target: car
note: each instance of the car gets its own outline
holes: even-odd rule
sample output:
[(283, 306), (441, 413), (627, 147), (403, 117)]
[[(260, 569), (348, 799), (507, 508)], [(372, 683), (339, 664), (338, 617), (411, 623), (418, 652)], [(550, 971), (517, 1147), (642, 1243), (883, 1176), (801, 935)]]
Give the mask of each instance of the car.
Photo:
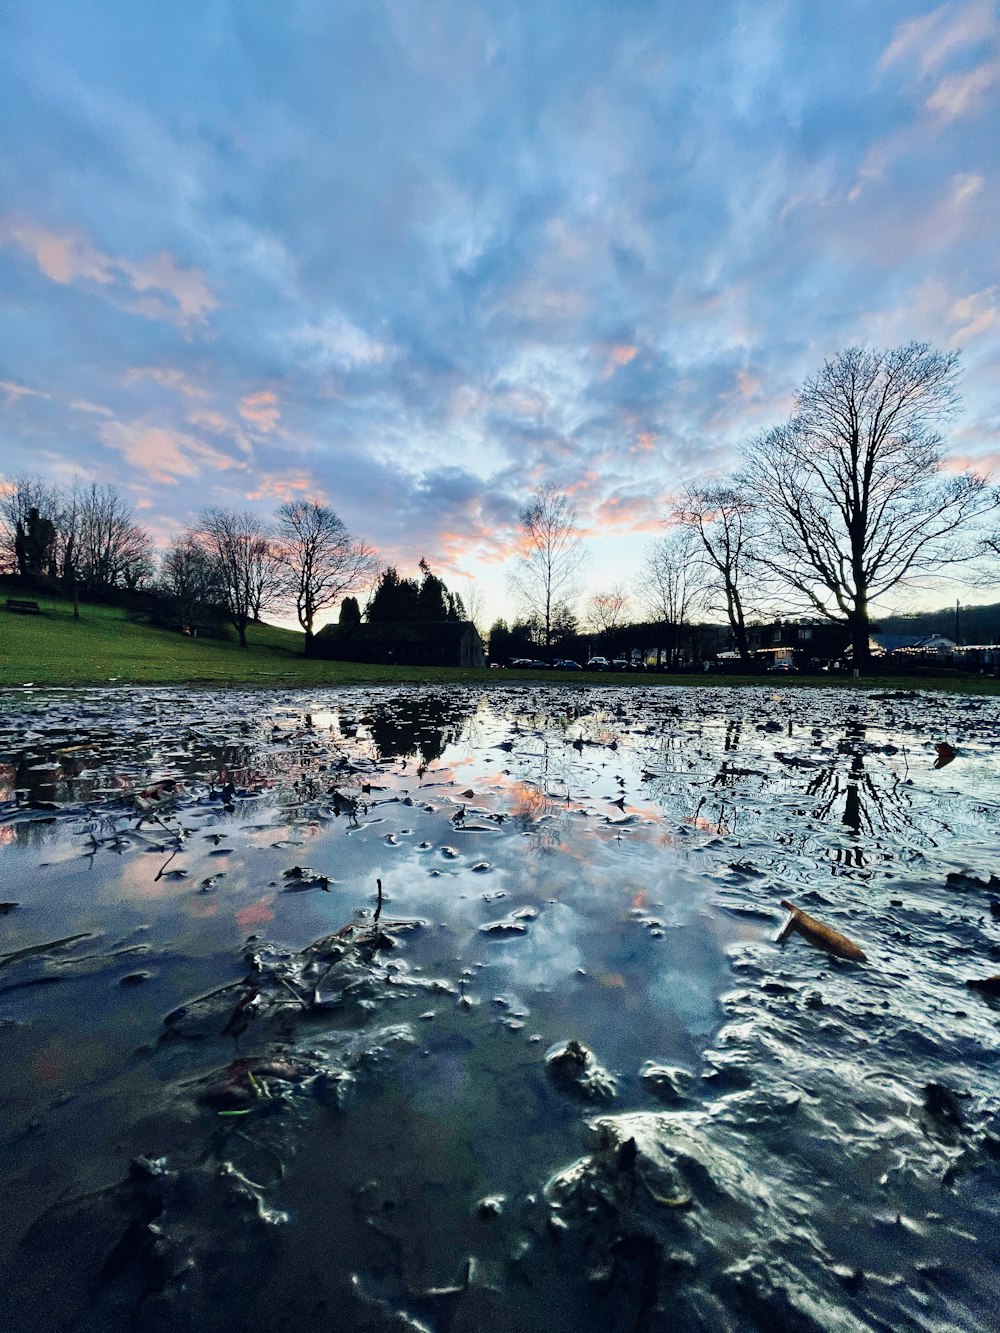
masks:
[(582, 670), (580, 664), (573, 660), (569, 659), (556, 659), (553, 663), (553, 668), (561, 670), (576, 671)]
[(777, 662), (767, 668), (767, 673), (790, 674), (798, 674), (798, 668), (792, 664), (787, 662)]
[(509, 666), (514, 669), (519, 668), (530, 668), (533, 664), (531, 659), (520, 657), (510, 659)]
[(627, 671), (632, 669), (630, 662), (625, 659), (612, 659), (610, 666), (610, 670), (621, 671)]
[(593, 671), (605, 671), (609, 670), (610, 665), (607, 659), (602, 656), (591, 657), (587, 662), (586, 669)]
[(533, 659), (528, 664), (529, 667), (533, 669), (549, 669), (549, 663), (540, 659)]

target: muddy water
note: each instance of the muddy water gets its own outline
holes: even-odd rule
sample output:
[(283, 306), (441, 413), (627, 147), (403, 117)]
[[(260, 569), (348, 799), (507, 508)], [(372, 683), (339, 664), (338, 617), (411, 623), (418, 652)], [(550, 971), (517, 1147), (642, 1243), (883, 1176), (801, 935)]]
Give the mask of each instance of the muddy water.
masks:
[[(0, 1233), (6, 1326), (19, 1329), (574, 1329), (995, 1329), (1000, 1303), (998, 1001), (967, 983), (1000, 973), (1000, 708), (993, 699), (784, 691), (523, 689), (499, 691), (377, 690), (283, 694), (150, 691), (8, 692), (0, 698), (0, 1127), (4, 1188)], [(830, 956), (800, 932), (777, 941), (786, 898), (864, 948), (864, 964)]]

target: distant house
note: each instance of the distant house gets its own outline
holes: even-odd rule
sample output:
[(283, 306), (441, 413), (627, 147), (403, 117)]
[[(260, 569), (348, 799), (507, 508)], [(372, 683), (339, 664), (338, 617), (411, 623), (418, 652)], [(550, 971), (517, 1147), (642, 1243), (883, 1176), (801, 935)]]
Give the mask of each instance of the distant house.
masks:
[(932, 654), (950, 654), (956, 647), (955, 641), (940, 634), (920, 635), (876, 634), (872, 636), (873, 643), (881, 653)]
[(326, 659), (388, 665), (475, 667), (485, 667), (485, 657), (480, 637), (471, 621), (448, 621), (427, 622), (383, 622), (325, 626), (315, 637), (315, 655)]
[(749, 648), (752, 654), (766, 660), (793, 661), (802, 665), (812, 659), (828, 660), (842, 656), (848, 643), (847, 628), (842, 623), (817, 620), (777, 620), (771, 624), (747, 626)]

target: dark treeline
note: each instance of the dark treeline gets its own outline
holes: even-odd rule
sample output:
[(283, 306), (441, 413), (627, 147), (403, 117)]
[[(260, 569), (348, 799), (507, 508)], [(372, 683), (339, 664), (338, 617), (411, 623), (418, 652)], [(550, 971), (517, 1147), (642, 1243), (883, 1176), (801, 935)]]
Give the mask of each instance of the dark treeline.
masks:
[(268, 613), (294, 613), (305, 635), (305, 652), (311, 651), (318, 615), (336, 606), (349, 593), (369, 587), (378, 570), (374, 549), (353, 537), (334, 510), (315, 501), (292, 501), (281, 505), (270, 524), (249, 511), (207, 509), (157, 557), (152, 540), (115, 486), (78, 482), (64, 490), (31, 475), (12, 478), (0, 498), (0, 569), (37, 587), (71, 597), (78, 615), (80, 599), (113, 601), (146, 611), (155, 622), (194, 634), (217, 634), (228, 621), (245, 647), (247, 626)]

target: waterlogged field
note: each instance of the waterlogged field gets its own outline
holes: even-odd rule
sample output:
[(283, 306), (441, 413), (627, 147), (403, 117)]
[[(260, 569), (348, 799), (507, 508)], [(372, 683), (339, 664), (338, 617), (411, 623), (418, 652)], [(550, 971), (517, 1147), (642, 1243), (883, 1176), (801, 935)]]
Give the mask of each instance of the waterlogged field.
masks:
[[(1000, 705), (997, 700), (891, 693), (546, 688), (505, 691), (365, 689), (280, 694), (169, 690), (8, 691), (0, 697), (0, 1248), (5, 1328), (20, 1330), (551, 1330), (992, 1330), (1000, 1307), (1000, 1010), (985, 981), (1000, 972)], [(840, 959), (799, 930), (778, 941), (786, 899), (855, 942), (868, 961)]]

